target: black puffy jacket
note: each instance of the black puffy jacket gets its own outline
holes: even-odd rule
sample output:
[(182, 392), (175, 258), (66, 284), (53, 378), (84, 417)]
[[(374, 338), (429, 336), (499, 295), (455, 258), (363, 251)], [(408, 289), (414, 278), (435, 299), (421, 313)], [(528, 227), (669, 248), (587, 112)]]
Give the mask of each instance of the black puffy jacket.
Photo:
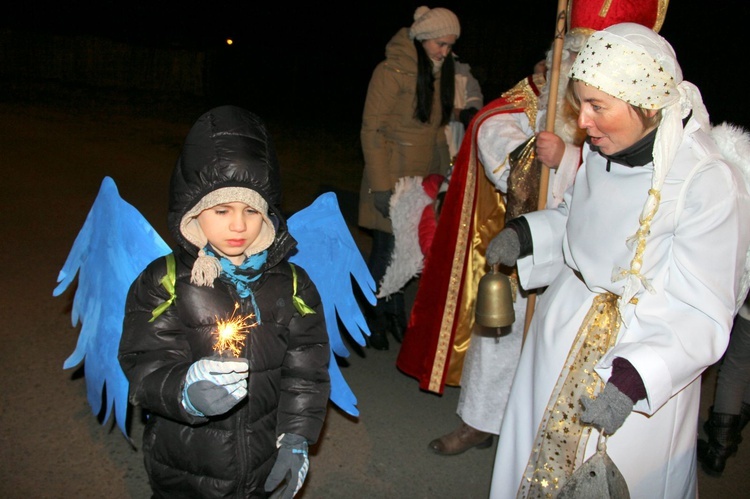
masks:
[[(171, 297), (160, 281), (167, 273), (165, 257), (151, 262), (129, 289), (119, 359), (130, 384), (130, 402), (145, 409), (149, 415), (143, 445), (146, 466), (155, 497), (267, 497), (262, 487), (276, 457), (276, 437), (283, 433), (300, 434), (313, 444), (317, 439), (324, 421), (330, 388), (328, 371), (329, 347), (320, 297), (304, 269), (296, 268), (297, 294), (317, 313), (301, 316), (292, 302), (294, 280), (291, 266), (285, 259), (295, 245), (278, 208), (280, 200), (278, 167), (273, 147), (264, 126), (253, 114), (238, 108), (226, 106), (208, 112), (192, 127), (171, 180), (169, 227), (179, 246), (175, 249), (176, 271), (175, 302), (151, 323), (153, 309)], [(250, 284), (262, 323), (250, 329), (242, 356), (249, 359), (248, 396), (225, 415), (208, 418), (192, 416), (182, 406), (183, 383), (190, 364), (213, 353), (217, 320), (256, 313), (251, 298), (240, 298), (235, 288), (220, 277), (212, 287), (195, 286), (189, 280), (198, 249), (187, 241), (179, 231), (180, 220), (208, 191), (231, 186), (249, 187), (262, 194), (269, 204), (269, 215), (278, 228), (260, 279)]]

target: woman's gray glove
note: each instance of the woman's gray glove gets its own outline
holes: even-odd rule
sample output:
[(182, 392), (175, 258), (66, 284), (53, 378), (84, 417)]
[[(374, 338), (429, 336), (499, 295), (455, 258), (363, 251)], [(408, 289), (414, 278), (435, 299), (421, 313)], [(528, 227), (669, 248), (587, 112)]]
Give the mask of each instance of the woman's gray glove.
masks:
[(223, 414), (227, 412), (247, 395), (247, 380), (249, 373), (249, 367), (248, 360), (244, 358), (225, 358), (217, 356), (213, 356), (198, 360), (190, 366), (186, 375), (182, 403), (187, 412), (195, 416), (214, 416)]
[(607, 435), (611, 435), (621, 427), (627, 417), (632, 411), (634, 404), (633, 400), (628, 396), (621, 392), (616, 386), (611, 383), (607, 383), (604, 389), (596, 398), (584, 397), (581, 400), (584, 410), (580, 417), (582, 422), (588, 424), (598, 427)]
[(302, 486), (304, 482), (309, 468), (308, 445), (306, 438), (297, 434), (285, 433), (277, 438), (278, 455), (276, 461), (265, 483), (264, 488), (266, 492), (271, 492), (283, 482), (285, 482), (280, 489), (274, 492), (271, 497), (276, 498), (290, 499), (294, 497)]
[(486, 251), (486, 260), (489, 265), (500, 264), (511, 267), (515, 265), (520, 255), (520, 240), (518, 234), (514, 229), (506, 227), (491, 240)]
[(390, 210), (390, 201), (392, 193), (391, 191), (373, 191), (372, 194), (374, 198), (374, 204), (377, 211), (381, 213), (383, 217), (388, 218)]

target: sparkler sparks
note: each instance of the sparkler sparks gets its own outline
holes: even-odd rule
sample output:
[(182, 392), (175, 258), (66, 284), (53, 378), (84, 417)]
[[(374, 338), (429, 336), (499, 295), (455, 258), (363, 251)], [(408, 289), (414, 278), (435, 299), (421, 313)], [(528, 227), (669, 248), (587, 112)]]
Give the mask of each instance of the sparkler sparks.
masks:
[(239, 308), (239, 304), (235, 303), (234, 311), (228, 319), (224, 320), (217, 318), (216, 342), (212, 348), (222, 356), (228, 351), (233, 357), (239, 357), (250, 329), (256, 326), (256, 322), (251, 323), (250, 320), (254, 318), (254, 314), (243, 316), (237, 316), (236, 313)]

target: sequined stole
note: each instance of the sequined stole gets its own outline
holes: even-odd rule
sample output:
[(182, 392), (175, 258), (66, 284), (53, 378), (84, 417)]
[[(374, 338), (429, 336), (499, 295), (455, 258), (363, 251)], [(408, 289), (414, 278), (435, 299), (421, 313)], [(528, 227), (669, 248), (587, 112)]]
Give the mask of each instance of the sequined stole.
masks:
[(517, 497), (522, 498), (555, 498), (567, 479), (583, 461), (585, 449), (593, 427), (581, 425), (579, 421), (580, 401), (582, 396), (595, 396), (605, 385), (593, 369), (598, 361), (615, 343), (621, 324), (617, 308), (618, 297), (610, 292), (596, 296), (579, 330), (551, 396), (539, 428)]
[(532, 136), (512, 152), (508, 157), (509, 173), (507, 184), (507, 199), (506, 222), (517, 217), (537, 210), (539, 196), (542, 164), (537, 160), (535, 147), (536, 135)]

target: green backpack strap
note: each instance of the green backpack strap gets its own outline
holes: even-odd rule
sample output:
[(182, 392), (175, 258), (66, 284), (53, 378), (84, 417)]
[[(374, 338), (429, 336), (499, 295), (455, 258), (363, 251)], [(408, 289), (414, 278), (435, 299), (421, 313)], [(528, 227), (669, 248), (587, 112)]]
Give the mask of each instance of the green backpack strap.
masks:
[(176, 276), (176, 267), (174, 253), (169, 253), (166, 257), (167, 274), (160, 280), (161, 284), (170, 295), (168, 299), (155, 308), (152, 312), (152, 317), (149, 322), (153, 322), (158, 317), (168, 308), (172, 305), (176, 298), (175, 290)]
[(303, 316), (310, 314), (316, 314), (315, 310), (311, 308), (305, 303), (303, 299), (297, 296), (297, 274), (295, 264), (289, 263), (292, 271), (293, 281), (293, 303), (298, 312)]

